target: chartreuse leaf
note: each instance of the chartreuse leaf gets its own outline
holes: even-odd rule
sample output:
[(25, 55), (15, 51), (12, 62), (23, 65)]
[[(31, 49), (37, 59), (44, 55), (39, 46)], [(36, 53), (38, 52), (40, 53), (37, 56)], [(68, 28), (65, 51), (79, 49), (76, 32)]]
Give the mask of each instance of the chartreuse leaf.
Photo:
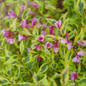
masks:
[(53, 41), (57, 39), (57, 37), (53, 35), (45, 35), (45, 40), (49, 41)]
[(41, 32), (44, 26), (42, 25), (37, 28), (39, 36), (40, 34), (41, 36)]
[(70, 63), (72, 55), (73, 55), (73, 49), (67, 51), (65, 60), (67, 60), (64, 62), (69, 63)]
[(10, 23), (10, 27), (12, 31), (16, 31), (16, 28), (17, 18), (15, 18), (12, 23), (11, 25)]
[(32, 31), (33, 35), (37, 36), (38, 34), (38, 30), (36, 29), (36, 25), (33, 29), (33, 33)]
[(26, 8), (23, 12), (22, 16), (22, 20), (25, 19), (29, 18), (28, 17), (29, 11), (30, 13), (30, 8)]
[(67, 82), (68, 84), (69, 74), (69, 65), (66, 65), (66, 66), (62, 73), (61, 74), (61, 82), (62, 86), (66, 86)]
[(49, 81), (49, 86), (58, 86), (54, 79), (50, 78)]
[(47, 79), (47, 78), (46, 74), (43, 79), (38, 82), (38, 86), (42, 86), (41, 85), (45, 86), (49, 86), (49, 83)]
[(11, 57), (12, 55), (12, 53), (6, 49), (5, 50), (6, 56)]
[(33, 43), (31, 46), (31, 48), (32, 50), (36, 48), (37, 43)]
[(56, 20), (54, 19), (45, 18), (51, 25), (55, 25), (54, 24)]
[(24, 44), (22, 40), (20, 43), (20, 49), (21, 55), (23, 53), (24, 49)]
[(82, 41), (85, 35), (83, 28), (81, 28), (81, 30), (80, 34), (75, 37), (74, 42), (81, 41)]
[(43, 73), (47, 71), (48, 67), (48, 63), (44, 63), (44, 65), (43, 63), (38, 71), (38, 73)]
[(81, 15), (84, 15), (84, 10), (85, 4), (84, 0), (78, 0), (77, 7), (78, 10)]
[(55, 10), (56, 8), (55, 7), (50, 5), (46, 5), (45, 7), (46, 9)]
[(85, 86), (86, 84), (86, 78), (84, 78), (79, 81), (79, 86)]
[(60, 32), (62, 36), (65, 36), (66, 32), (66, 27), (68, 20), (68, 19), (64, 21), (60, 29)]
[(2, 86), (3, 84), (7, 84), (8, 82), (8, 80), (6, 78), (0, 77), (0, 85)]
[(35, 86), (35, 84), (27, 82), (23, 83), (18, 83), (17, 86)]

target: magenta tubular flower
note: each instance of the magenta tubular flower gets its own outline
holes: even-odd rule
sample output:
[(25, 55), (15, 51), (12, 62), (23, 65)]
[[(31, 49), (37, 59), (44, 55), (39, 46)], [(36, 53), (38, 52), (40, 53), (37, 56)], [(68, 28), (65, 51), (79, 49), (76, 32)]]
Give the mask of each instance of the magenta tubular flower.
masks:
[(78, 45), (82, 45), (84, 47), (86, 44), (86, 40), (84, 40), (80, 42), (78, 40), (77, 43)]
[(61, 42), (62, 43), (64, 44), (67, 43), (67, 39), (62, 39)]
[(51, 48), (53, 46), (51, 42), (48, 42), (45, 44), (45, 48)]
[(32, 3), (32, 7), (34, 7), (36, 9), (38, 9), (38, 3), (34, 2)]
[(10, 31), (6, 31), (4, 28), (2, 31), (4, 37), (9, 38), (12, 36), (10, 34), (14, 32)]
[(78, 74), (75, 72), (71, 72), (71, 74), (70, 79), (73, 80), (77, 79), (78, 78)]
[(19, 37), (19, 41), (21, 41), (27, 38), (28, 38), (28, 36), (24, 36), (19, 34), (18, 39)]
[(22, 4), (21, 5), (20, 10), (21, 8), (21, 15), (22, 13), (22, 12), (28, 7)]
[(8, 13), (8, 17), (15, 18), (17, 17), (16, 13), (12, 10)]
[(10, 38), (6, 38), (5, 36), (6, 41), (10, 44), (13, 44), (15, 42), (14, 37)]
[(42, 42), (43, 40), (44, 42), (44, 35), (42, 35), (38, 37), (38, 41)]
[(68, 42), (67, 45), (68, 50), (69, 50), (74, 47), (74, 45), (73, 47), (71, 42)]
[(47, 31), (42, 31), (41, 33), (42, 35), (46, 35), (47, 33)]
[(37, 43), (36, 46), (36, 48), (34, 48), (40, 51), (40, 47)]
[(22, 27), (27, 28), (27, 24), (26, 20), (23, 20), (20, 25), (20, 26), (24, 26)]
[(56, 27), (60, 29), (60, 28), (62, 24), (61, 20), (57, 21), (53, 24), (56, 26)]
[(43, 58), (39, 57), (38, 59), (37, 57), (37, 62), (41, 61)]
[(80, 61), (80, 57), (79, 56), (75, 56), (72, 60), (72, 62), (76, 62), (79, 63)]
[(55, 27), (53, 26), (49, 26), (49, 31), (50, 29), (49, 34), (51, 35), (55, 35), (54, 31)]
[(35, 13), (31, 11), (30, 10), (29, 14), (34, 15), (36, 15), (36, 13)]
[(84, 55), (84, 51), (82, 50), (81, 50), (76, 54), (79, 56), (83, 56)]
[(37, 18), (34, 18), (30, 21), (32, 21), (32, 25), (35, 26), (38, 20)]
[(59, 50), (59, 46), (58, 48), (57, 44), (56, 42), (53, 46), (55, 54), (56, 52), (57, 54)]
[(44, 25), (43, 30), (47, 27), (47, 24), (42, 24)]

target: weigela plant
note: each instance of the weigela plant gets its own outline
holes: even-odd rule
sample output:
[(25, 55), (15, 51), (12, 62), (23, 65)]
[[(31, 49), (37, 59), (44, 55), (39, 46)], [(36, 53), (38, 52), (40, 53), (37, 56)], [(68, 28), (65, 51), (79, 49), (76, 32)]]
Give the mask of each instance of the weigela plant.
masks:
[(0, 3), (0, 86), (86, 86), (86, 0), (1, 0)]

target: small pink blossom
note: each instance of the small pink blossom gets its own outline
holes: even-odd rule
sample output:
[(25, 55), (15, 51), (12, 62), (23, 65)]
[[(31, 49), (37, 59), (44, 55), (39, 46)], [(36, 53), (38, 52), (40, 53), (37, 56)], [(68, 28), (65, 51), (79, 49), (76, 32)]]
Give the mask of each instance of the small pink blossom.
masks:
[(27, 24), (26, 20), (23, 20), (20, 25), (20, 26), (24, 26), (22, 27), (27, 28)]
[(18, 39), (19, 37), (19, 41), (21, 41), (27, 38), (28, 38), (28, 36), (24, 36), (19, 34)]
[(32, 7), (34, 7), (36, 9), (38, 9), (38, 3), (34, 2), (32, 3)]
[(47, 31), (42, 31), (41, 33), (42, 35), (46, 35), (47, 33)]
[(86, 40), (84, 40), (80, 42), (78, 40), (77, 43), (78, 45), (82, 45), (84, 47), (86, 44)]
[(43, 30), (47, 27), (47, 24), (42, 24), (44, 25)]
[(60, 29), (60, 28), (62, 24), (61, 20), (57, 21), (53, 24), (56, 26), (56, 27)]
[(36, 29), (37, 28), (43, 24), (39, 23), (36, 25)]
[(39, 57), (38, 59), (37, 57), (37, 62), (42, 60), (44, 58)]
[(84, 51), (82, 50), (81, 50), (76, 54), (79, 56), (83, 56), (84, 55)]
[(29, 52), (31, 49), (32, 48), (28, 48), (27, 52), (28, 50), (28, 54)]
[(17, 17), (16, 13), (12, 10), (8, 13), (8, 17), (15, 18)]
[(51, 48), (53, 46), (51, 42), (48, 42), (45, 44), (45, 48)]
[(59, 46), (58, 48), (57, 44), (56, 42), (53, 46), (55, 54), (56, 52), (57, 54), (59, 50)]
[(37, 43), (36, 46), (36, 48), (34, 48), (40, 51), (40, 47)]
[(36, 15), (36, 13), (35, 13), (31, 11), (30, 10), (29, 14), (34, 15)]
[(51, 35), (55, 35), (54, 31), (55, 27), (53, 26), (49, 26), (49, 31), (50, 29), (49, 34)]
[(9, 38), (12, 36), (10, 34), (14, 32), (10, 31), (6, 31), (4, 28), (2, 31), (4, 37)]
[(67, 43), (67, 39), (62, 39), (61, 42), (62, 43), (64, 44)]
[(30, 21), (32, 21), (32, 25), (35, 26), (38, 20), (37, 18), (34, 18)]
[(71, 42), (68, 42), (67, 45), (68, 50), (69, 50), (74, 47), (74, 45), (73, 47)]
[(21, 15), (22, 13), (22, 12), (28, 7), (22, 4), (21, 5), (20, 10), (21, 8)]
[(50, 14), (48, 17), (47, 15), (47, 18), (51, 18)]
[(44, 35), (42, 35), (38, 37), (38, 39), (40, 42), (44, 41)]
[(10, 44), (13, 44), (15, 42), (14, 37), (10, 38), (6, 38), (5, 36), (7, 42)]
[(77, 79), (78, 78), (78, 74), (75, 72), (71, 72), (71, 74), (70, 79), (73, 80)]
[(79, 56), (75, 56), (72, 60), (72, 62), (76, 62), (79, 63), (80, 61), (80, 57)]

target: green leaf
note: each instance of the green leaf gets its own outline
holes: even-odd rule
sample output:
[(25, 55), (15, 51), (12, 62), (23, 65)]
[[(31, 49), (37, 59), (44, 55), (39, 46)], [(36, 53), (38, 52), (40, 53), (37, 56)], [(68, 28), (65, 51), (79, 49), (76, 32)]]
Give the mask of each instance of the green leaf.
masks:
[(85, 4), (84, 0), (78, 0), (78, 10), (81, 15), (84, 15), (84, 4)]
[(30, 8), (28, 8), (24, 10), (22, 16), (22, 20), (25, 19), (29, 18), (28, 17), (29, 11), (30, 13)]
[(60, 32), (62, 36), (65, 36), (66, 32), (66, 27), (68, 19), (66, 20), (65, 20), (60, 29)]
[(8, 80), (6, 78), (0, 77), (0, 85), (2, 85), (8, 83)]
[(48, 67), (48, 63), (43, 63), (45, 64), (42, 64), (38, 72), (39, 73), (43, 73), (47, 71)]
[(84, 83), (84, 86), (86, 85), (86, 78), (84, 78), (79, 81), (80, 86), (83, 86)]
[(20, 43), (20, 49), (21, 55), (23, 53), (24, 49), (24, 44), (22, 40)]
[(44, 18), (53, 26), (55, 25), (53, 24), (57, 21), (54, 19)]
[(58, 38), (56, 36), (52, 35), (45, 35), (45, 40), (50, 41), (54, 41)]

